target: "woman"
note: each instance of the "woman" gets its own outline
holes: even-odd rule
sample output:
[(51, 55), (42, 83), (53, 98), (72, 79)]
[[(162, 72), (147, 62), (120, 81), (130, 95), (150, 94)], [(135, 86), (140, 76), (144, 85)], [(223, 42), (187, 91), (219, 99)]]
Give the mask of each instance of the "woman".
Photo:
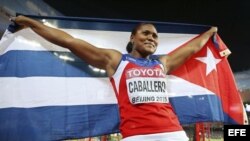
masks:
[(99, 48), (83, 40), (75, 38), (63, 31), (46, 26), (39, 22), (30, 18), (23, 16), (20, 16), (10, 19), (19, 25), (32, 28), (31, 29), (35, 32), (49, 41), (53, 43), (66, 48), (91, 65), (101, 69), (106, 70), (108, 76), (109, 76), (118, 100), (121, 121), (120, 126), (120, 130), (123, 137), (123, 141), (156, 141), (187, 141), (188, 139), (175, 114), (168, 100), (166, 77), (166, 75), (180, 66), (190, 57), (201, 49), (212, 35), (217, 32), (217, 28), (213, 27), (172, 54), (158, 57), (158, 59), (150, 59), (150, 56), (156, 51), (158, 43), (158, 36), (157, 31), (154, 25), (148, 23), (140, 24), (132, 31), (129, 44), (129, 54), (123, 54), (116, 50)]

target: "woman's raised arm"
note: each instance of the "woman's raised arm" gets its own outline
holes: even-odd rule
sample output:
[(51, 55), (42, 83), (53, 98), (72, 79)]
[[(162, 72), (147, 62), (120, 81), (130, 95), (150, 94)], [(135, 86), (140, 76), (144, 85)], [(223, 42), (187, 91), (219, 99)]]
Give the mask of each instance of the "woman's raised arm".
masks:
[(163, 56), (160, 58), (161, 62), (165, 65), (167, 69), (167, 73), (169, 73), (180, 66), (180, 65), (184, 64), (184, 62), (194, 54), (198, 52), (206, 43), (213, 34), (217, 32), (217, 27), (212, 27), (207, 31), (203, 33), (203, 34), (186, 44), (182, 47), (178, 49), (173, 53), (169, 55)]
[(55, 44), (68, 49), (73, 53), (91, 65), (92, 65), (101, 69), (105, 69), (110, 77), (113, 73), (114, 73), (117, 66), (121, 57), (121, 53), (115, 50), (111, 49), (105, 49), (99, 48), (81, 39), (74, 38), (74, 37), (67, 33), (61, 30), (47, 26), (38, 21), (25, 16), (17, 16), (19, 17), (14, 17), (10, 20), (21, 26), (28, 27), (32, 29), (35, 32), (50, 42), (51, 42)]

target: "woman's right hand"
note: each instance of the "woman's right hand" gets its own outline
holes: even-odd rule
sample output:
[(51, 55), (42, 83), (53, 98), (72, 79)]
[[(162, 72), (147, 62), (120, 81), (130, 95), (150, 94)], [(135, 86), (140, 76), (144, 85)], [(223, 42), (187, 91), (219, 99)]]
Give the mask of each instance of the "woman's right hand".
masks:
[(23, 29), (28, 27), (27, 24), (26, 20), (28, 19), (26, 19), (27, 17), (21, 15), (16, 17), (10, 17), (9, 20), (14, 23), (10, 26), (13, 26), (10, 28), (13, 28), (11, 32), (16, 32)]
[(10, 17), (9, 21), (10, 19), (10, 21), (22, 26), (26, 25), (25, 24), (25, 21), (27, 17), (23, 16), (24, 15), (20, 15), (16, 17)]

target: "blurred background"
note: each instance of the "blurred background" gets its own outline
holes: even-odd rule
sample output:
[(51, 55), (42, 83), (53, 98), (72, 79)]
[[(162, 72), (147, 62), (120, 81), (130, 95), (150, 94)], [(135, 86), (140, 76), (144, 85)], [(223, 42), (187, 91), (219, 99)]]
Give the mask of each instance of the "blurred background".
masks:
[(228, 58), (230, 64), (233, 72), (246, 109), (249, 116), (250, 108), (250, 54), (250, 42), (249, 38), (250, 26), (250, 1), (244, 0), (237, 1), (235, 0), (230, 1), (222, 0), (211, 0), (207, 1), (197, 0), (155, 0), (151, 1), (139, 0), (92, 0), (0, 0), (0, 37), (2, 36), (5, 30), (10, 23), (9, 18), (11, 15), (15, 15), (15, 13), (19, 13), (31, 15), (50, 16), (60, 16), (83, 17), (103, 18), (114, 19), (140, 20), (181, 23), (198, 24), (217, 26), (219, 30), (218, 32), (222, 39), (231, 51), (232, 53)]

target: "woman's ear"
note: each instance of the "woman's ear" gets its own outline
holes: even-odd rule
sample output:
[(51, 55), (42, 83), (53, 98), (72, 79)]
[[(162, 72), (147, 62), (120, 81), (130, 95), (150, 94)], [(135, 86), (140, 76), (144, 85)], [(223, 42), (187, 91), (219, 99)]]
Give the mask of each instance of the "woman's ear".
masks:
[(134, 36), (132, 35), (131, 34), (130, 39), (131, 44), (135, 43), (134, 42)]

